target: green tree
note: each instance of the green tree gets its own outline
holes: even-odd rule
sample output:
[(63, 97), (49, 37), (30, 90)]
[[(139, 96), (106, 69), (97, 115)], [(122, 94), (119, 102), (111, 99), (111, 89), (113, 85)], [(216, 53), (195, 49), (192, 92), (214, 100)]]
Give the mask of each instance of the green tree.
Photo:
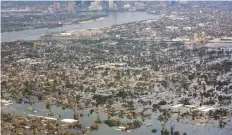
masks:
[(34, 128), (33, 133), (33, 135), (36, 135), (36, 130)]
[(138, 120), (134, 120), (133, 123), (134, 126), (138, 128), (140, 127), (142, 123)]
[(152, 133), (156, 133), (157, 131), (157, 129), (152, 129), (151, 131)]
[(175, 135), (180, 135), (179, 131), (175, 131), (174, 134)]
[(167, 103), (167, 102), (163, 100), (159, 102), (158, 105), (166, 105)]
[(50, 103), (47, 102), (46, 105), (46, 109), (49, 110), (51, 109), (50, 106), (51, 108)]
[(170, 131), (171, 129), (170, 134), (173, 135), (174, 135), (174, 127), (173, 126), (169, 127), (171, 128)]
[(99, 116), (98, 116), (96, 120), (94, 121), (97, 123), (101, 124), (102, 122)]
[(163, 128), (161, 131), (161, 135), (170, 135), (168, 130), (166, 129), (164, 130)]

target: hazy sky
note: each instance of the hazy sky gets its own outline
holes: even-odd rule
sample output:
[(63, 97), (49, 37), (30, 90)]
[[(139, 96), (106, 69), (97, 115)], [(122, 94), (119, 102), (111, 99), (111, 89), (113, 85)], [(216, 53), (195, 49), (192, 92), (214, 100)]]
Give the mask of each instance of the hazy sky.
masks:
[[(0, 0), (3, 1), (96, 1), (94, 0)], [(171, 0), (174, 1), (232, 1), (232, 0)], [(117, 1), (171, 1), (169, 0), (114, 0)], [(108, 1), (106, 0), (98, 0), (101, 1)]]

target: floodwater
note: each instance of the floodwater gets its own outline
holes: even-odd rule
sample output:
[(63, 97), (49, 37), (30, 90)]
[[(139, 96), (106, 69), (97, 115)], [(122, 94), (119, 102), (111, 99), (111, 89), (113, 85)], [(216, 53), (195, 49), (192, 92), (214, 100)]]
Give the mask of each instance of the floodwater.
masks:
[(90, 22), (82, 24), (78, 24), (66, 25), (62, 27), (54, 28), (50, 28), (36, 29), (26, 30), (11, 32), (7, 32), (1, 33), (1, 41), (3, 42), (7, 42), (19, 40), (34, 40), (38, 39), (45, 34), (47, 33), (45, 32), (52, 32), (69, 31), (81, 29), (98, 28), (108, 26), (119, 24), (127, 23), (132, 22), (145, 20), (152, 19), (159, 19), (160, 15), (149, 14), (145, 12), (112, 12), (114, 13), (109, 13), (109, 15), (105, 17), (103, 18), (105, 19)]
[(225, 48), (232, 49), (232, 43), (226, 43), (220, 42), (222, 43), (208, 43), (204, 46), (208, 47), (219, 48)]
[[(18, 40), (34, 40), (38, 39), (47, 32), (69, 31), (74, 30), (81, 29), (96, 28), (113, 25), (117, 24), (121, 24), (131, 22), (144, 20), (151, 19), (158, 19), (160, 16), (144, 13), (146, 12), (120, 12), (116, 13), (111, 13), (106, 17), (102, 20), (95, 21), (87, 23), (81, 25), (79, 24), (67, 25), (59, 28), (55, 28), (47, 29), (48, 28), (40, 29), (26, 30), (14, 32), (6, 32), (1, 34), (2, 36), (1, 38), (2, 42), (6, 42)], [(169, 121), (166, 125), (167, 129), (170, 129), (170, 125), (174, 125), (174, 130), (179, 131), (181, 135), (185, 132), (189, 135), (232, 135), (232, 131), (228, 128), (232, 128), (232, 126), (225, 129), (219, 129), (217, 125), (218, 124), (205, 126), (186, 124), (178, 123), (174, 121)], [(160, 121), (156, 120), (154, 115), (151, 120), (144, 121), (144, 123), (152, 123), (152, 126), (148, 127), (144, 125), (140, 128), (133, 130), (133, 132), (129, 133), (115, 130), (114, 127), (109, 127), (105, 124), (101, 124), (98, 130), (91, 133), (93, 135), (153, 135), (155, 134), (150, 131), (154, 128), (158, 130), (156, 135), (160, 135), (160, 132), (162, 128)], [(26, 110), (30, 106), (27, 104), (17, 104), (15, 103), (11, 105), (7, 106), (2, 105), (2, 110), (12, 113), (16, 115), (25, 115), (29, 114), (47, 116), (46, 111), (45, 105), (42, 101), (34, 105), (34, 107), (38, 112), (33, 113)], [(77, 112), (82, 112), (85, 116), (79, 119), (81, 123), (86, 127), (90, 127), (92, 123), (96, 120), (98, 115), (101, 119), (106, 119), (108, 115), (103, 112), (99, 112), (99, 114), (94, 113), (88, 117), (89, 109), (85, 109)], [(74, 111), (70, 109), (63, 109), (54, 105), (50, 107), (52, 112), (57, 119), (59, 114), (62, 119), (67, 118), (73, 118)], [(223, 44), (232, 47), (232, 43), (210, 43), (209, 46), (215, 45), (219, 46)]]
[[(189, 135), (231, 135), (231, 127), (229, 127), (222, 129), (218, 128), (217, 123), (213, 125), (209, 125), (207, 126), (186, 124), (178, 123), (175, 121), (175, 117), (174, 116), (171, 120), (166, 123), (166, 127), (170, 132), (170, 126), (174, 126), (174, 131), (179, 131), (181, 135), (185, 132)], [(108, 135), (143, 135), (141, 134), (148, 135), (153, 135), (155, 134), (150, 131), (154, 128), (158, 130), (156, 134), (156, 135), (160, 135), (160, 132), (162, 128), (161, 125), (160, 121), (156, 120), (155, 115), (155, 113), (152, 118), (153, 119), (147, 120), (146, 119), (143, 123), (145, 124), (152, 123), (152, 126), (148, 127), (145, 125), (141, 125), (143, 126), (139, 128), (132, 131), (134, 132), (129, 133), (115, 130), (115, 127), (109, 127), (105, 124), (101, 124), (98, 129), (98, 131), (95, 131), (90, 134), (95, 135), (103, 135), (101, 134)], [(29, 106), (28, 104), (20, 104), (14, 103), (11, 105), (6, 106), (2, 105), (2, 110), (7, 111), (5, 112), (10, 112), (16, 115), (25, 115), (29, 114), (47, 116), (46, 111), (45, 105), (42, 101), (38, 103), (34, 104), (34, 107), (37, 112), (34, 113), (27, 110)], [(90, 127), (96, 119), (98, 115), (102, 120), (107, 119), (108, 115), (107, 114), (103, 112), (99, 112), (98, 114), (94, 113), (93, 114), (88, 116), (89, 110), (90, 109), (85, 109), (83, 110), (77, 110), (78, 113), (83, 113), (85, 117), (80, 117), (79, 119), (81, 124), (82, 124), (86, 127)], [(57, 119), (59, 114), (61, 117), (61, 119), (68, 118), (73, 118), (73, 116), (74, 110), (68, 109), (63, 109), (60, 107), (53, 105), (52, 104), (51, 109), (51, 110), (54, 115)], [(127, 120), (126, 118), (123, 120)]]

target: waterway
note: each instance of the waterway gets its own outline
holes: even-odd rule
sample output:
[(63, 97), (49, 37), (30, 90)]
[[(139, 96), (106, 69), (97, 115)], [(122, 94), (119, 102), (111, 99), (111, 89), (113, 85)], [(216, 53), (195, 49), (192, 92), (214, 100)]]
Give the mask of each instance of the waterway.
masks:
[(159, 15), (149, 14), (145, 12), (113, 12), (108, 14), (108, 16), (101, 20), (98, 20), (82, 24), (78, 24), (66, 25), (62, 27), (55, 28), (51, 28), (35, 29), (26, 30), (11, 32), (7, 32), (1, 33), (1, 41), (3, 42), (7, 42), (19, 40), (36, 40), (40, 38), (42, 36), (47, 33), (54, 32), (65, 31), (69, 31), (81, 29), (97, 28), (114, 25), (119, 24), (127, 23), (132, 22), (145, 20), (152, 19), (159, 19), (160, 16)]

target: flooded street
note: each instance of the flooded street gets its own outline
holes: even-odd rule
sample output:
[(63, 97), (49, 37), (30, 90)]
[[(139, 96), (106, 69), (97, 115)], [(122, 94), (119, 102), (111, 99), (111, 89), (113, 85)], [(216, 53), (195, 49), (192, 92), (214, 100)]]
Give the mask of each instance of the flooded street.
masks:
[[(174, 130), (185, 132), (189, 135), (218, 135), (219, 129), (222, 135), (231, 135), (231, 131), (227, 128), (221, 129), (217, 126), (217, 123), (213, 125), (204, 125), (206, 126), (199, 125), (195, 125), (179, 123), (175, 121), (175, 116), (172, 118), (167, 122), (165, 127), (170, 130), (170, 126), (174, 126)], [(115, 127), (110, 127), (104, 124), (100, 125), (98, 130), (91, 133), (91, 135), (100, 135), (104, 134), (119, 135), (139, 135), (144, 134), (148, 135), (152, 135), (155, 134), (150, 131), (154, 128), (158, 130), (156, 134), (156, 135), (160, 135), (160, 131), (162, 128), (162, 123), (158, 120), (156, 119), (157, 115), (153, 113), (152, 119), (146, 120), (142, 124), (152, 123), (152, 126), (148, 127), (146, 125), (142, 125), (140, 128), (132, 130), (134, 131), (130, 133), (129, 133), (121, 131), (117, 131), (116, 132)], [(16, 103), (6, 106), (3, 105), (2, 108), (4, 108), (4, 112), (11, 112), (12, 114), (25, 116), (29, 114), (41, 116), (49, 116), (45, 113), (47, 112), (45, 106), (44, 102), (40, 102), (35, 104), (34, 103), (35, 113), (28, 111), (28, 107), (31, 105), (25, 104), (18, 104)], [(90, 127), (95, 120), (99, 116), (101, 120), (107, 119), (108, 115), (107, 114), (103, 112), (99, 112), (98, 114), (94, 112), (93, 114), (88, 116), (90, 109), (84, 109), (81, 111), (75, 111), (78, 113), (82, 113), (85, 115), (79, 119), (81, 124), (82, 124), (86, 127)], [(73, 117), (74, 111), (70, 109), (63, 109), (54, 105), (51, 106), (51, 112), (55, 115), (50, 117), (60, 118), (58, 115), (62, 116), (61, 117), (61, 119), (72, 119)], [(126, 118), (124, 118), (124, 122), (125, 121), (129, 120)], [(137, 119), (141, 120), (141, 117)], [(117, 118), (119, 117), (114, 117)]]

